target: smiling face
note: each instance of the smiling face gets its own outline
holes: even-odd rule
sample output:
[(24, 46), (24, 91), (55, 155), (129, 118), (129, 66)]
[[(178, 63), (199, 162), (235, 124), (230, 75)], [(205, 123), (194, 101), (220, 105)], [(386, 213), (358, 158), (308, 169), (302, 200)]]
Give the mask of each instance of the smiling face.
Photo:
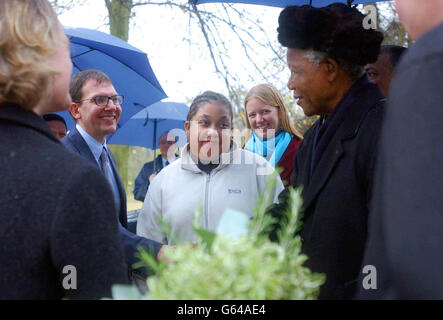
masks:
[(99, 83), (94, 79), (86, 80), (82, 88), (82, 96), (81, 100), (88, 99), (84, 101), (72, 104), (70, 110), (77, 123), (89, 134), (97, 140), (98, 142), (103, 143), (107, 135), (114, 133), (121, 115), (122, 109), (120, 105), (115, 105), (109, 98), (106, 106), (99, 106), (91, 99), (97, 96), (113, 96), (118, 94), (113, 86), (110, 82), (103, 82)]
[(298, 103), (302, 108), (304, 112), (307, 116), (326, 114), (330, 113), (330, 107), (328, 103), (331, 93), (331, 87), (329, 78), (331, 74), (328, 70), (328, 66), (326, 62), (321, 62), (317, 67), (311, 60), (306, 57), (307, 51), (298, 49), (289, 48), (287, 52), (287, 61), (291, 74), (288, 84), (288, 88), (293, 91), (294, 98), (298, 99)]
[(248, 120), (252, 130), (261, 138), (269, 138), (274, 136), (276, 131), (280, 128), (280, 124), (278, 112), (278, 108), (274, 106), (270, 106), (264, 103), (261, 99), (257, 98), (252, 98), (247, 102), (246, 107), (246, 111)]
[(191, 120), (185, 122), (185, 126), (186, 132), (191, 149), (191, 153), (204, 163), (210, 162), (217, 163), (221, 153), (229, 151), (232, 133), (231, 118), (227, 107), (219, 102), (212, 102), (201, 105)]

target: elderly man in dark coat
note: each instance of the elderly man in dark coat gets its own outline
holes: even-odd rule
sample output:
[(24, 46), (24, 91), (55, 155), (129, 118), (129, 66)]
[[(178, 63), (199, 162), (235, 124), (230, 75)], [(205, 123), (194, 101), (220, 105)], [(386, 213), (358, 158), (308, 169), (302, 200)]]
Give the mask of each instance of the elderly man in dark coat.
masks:
[(418, 1), (414, 0), (396, 0), (396, 5), (401, 21), (411, 36), (417, 40), (401, 60), (392, 84), (386, 118), (381, 137), (379, 165), (377, 169), (373, 201), (371, 207), (368, 244), (362, 268), (359, 299), (443, 299), (443, 193), (443, 127), (441, 122), (443, 115), (443, 0)]
[[(320, 115), (320, 119), (305, 133), (304, 140), (296, 154), (291, 184), (295, 187), (303, 187), (302, 195), (304, 216), (302, 233), (303, 251), (309, 258), (306, 264), (312, 271), (326, 273), (326, 282), (321, 289), (320, 299), (344, 299), (352, 297), (355, 290), (365, 245), (367, 229), (368, 204), (371, 197), (372, 178), (383, 111), (384, 97), (377, 85), (369, 81), (364, 73), (364, 65), (377, 59), (383, 37), (378, 31), (364, 29), (362, 25), (363, 15), (356, 10), (340, 3), (323, 8), (315, 8), (308, 6), (284, 8), (279, 18), (278, 39), (283, 46), (288, 47), (287, 60), (291, 73), (288, 85), (307, 116)], [(272, 209), (271, 213), (278, 218), (286, 207), (287, 192), (281, 194), (281, 203)]]

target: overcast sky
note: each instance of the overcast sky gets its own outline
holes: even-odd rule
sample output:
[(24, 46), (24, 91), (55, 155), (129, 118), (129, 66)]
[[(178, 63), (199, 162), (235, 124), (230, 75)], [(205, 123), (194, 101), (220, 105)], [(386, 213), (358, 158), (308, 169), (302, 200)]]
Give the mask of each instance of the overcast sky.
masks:
[[(147, 53), (152, 67), (156, 75), (168, 96), (170, 101), (185, 102), (190, 100), (202, 91), (212, 90), (227, 94), (223, 81), (216, 76), (212, 62), (197, 28), (191, 30), (193, 42), (191, 46), (182, 38), (189, 36), (188, 20), (187, 15), (182, 14), (178, 9), (148, 5), (137, 8), (135, 17), (132, 21), (129, 34), (129, 43)], [(60, 16), (61, 23), (66, 26), (96, 29), (104, 32), (109, 33), (109, 26), (107, 26), (107, 12), (103, 0), (88, 0), (84, 5), (78, 6)], [(275, 39), (276, 35), (277, 21), (281, 8), (239, 4), (234, 6), (239, 9), (247, 8), (251, 18), (260, 18), (264, 27), (269, 30), (268, 35), (271, 39)], [(247, 88), (256, 84), (248, 79), (255, 70), (244, 70), (245, 62), (241, 47), (235, 44), (232, 39), (232, 45), (228, 45), (232, 58), (228, 66), (244, 75), (243, 85)], [(220, 4), (207, 4), (199, 7), (209, 10)], [(257, 83), (261, 81), (257, 75)], [(231, 39), (227, 38), (228, 44)]]

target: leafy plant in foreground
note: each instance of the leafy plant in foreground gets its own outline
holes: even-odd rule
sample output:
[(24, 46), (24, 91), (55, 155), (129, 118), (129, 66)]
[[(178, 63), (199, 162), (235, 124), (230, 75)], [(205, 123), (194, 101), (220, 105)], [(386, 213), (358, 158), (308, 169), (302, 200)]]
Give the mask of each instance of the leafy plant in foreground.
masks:
[(165, 252), (168, 262), (158, 261), (146, 253), (141, 252), (140, 257), (142, 262), (156, 273), (147, 280), (149, 298), (158, 299), (280, 299), (313, 299), (317, 298), (320, 286), (325, 282), (325, 275), (312, 273), (309, 269), (303, 266), (308, 257), (301, 253), (301, 238), (294, 233), (301, 229), (300, 210), (302, 202), (299, 190), (290, 189), (289, 205), (280, 224), (281, 228), (278, 233), (278, 242), (271, 242), (268, 237), (269, 230), (275, 222), (274, 218), (266, 213), (266, 209), (272, 202), (270, 189), (274, 188), (273, 183), (268, 183), (267, 192), (260, 196), (254, 209), (254, 215), (245, 234), (234, 238), (204, 230), (197, 224), (198, 216), (194, 224), (197, 240), (194, 244), (189, 243), (181, 244), (174, 248), (168, 248)]

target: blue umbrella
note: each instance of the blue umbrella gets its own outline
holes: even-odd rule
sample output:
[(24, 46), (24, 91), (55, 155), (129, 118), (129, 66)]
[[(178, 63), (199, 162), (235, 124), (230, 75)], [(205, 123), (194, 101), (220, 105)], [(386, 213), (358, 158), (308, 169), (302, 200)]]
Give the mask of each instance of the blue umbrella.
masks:
[(195, 4), (214, 3), (214, 2), (225, 3), (236, 3), (253, 4), (271, 6), (280, 7), (284, 7), (294, 5), (311, 5), (317, 7), (323, 7), (333, 3), (339, 2), (347, 4), (360, 4), (371, 3), (381, 1), (388, 1), (386, 0), (356, 0), (352, 1), (346, 0), (217, 0), (193, 0)]
[(186, 144), (187, 140), (184, 130), (184, 123), (190, 107), (182, 103), (170, 102), (157, 102), (140, 111), (136, 114), (114, 133), (107, 138), (107, 143), (111, 144), (128, 145), (144, 147), (152, 149), (158, 149), (158, 138), (165, 132), (173, 130), (171, 133), (178, 137), (178, 146), (182, 147)]
[[(88, 69), (97, 69), (102, 71), (108, 75), (112, 81), (118, 93), (124, 96), (123, 110), (119, 122), (120, 127), (144, 106), (150, 105), (167, 97), (156, 77), (151, 67), (146, 53), (130, 45), (126, 42), (114, 36), (99, 31), (82, 28), (73, 28), (65, 27), (64, 30), (70, 41), (70, 45), (71, 59), (73, 63), (73, 74)], [(68, 129), (73, 127), (74, 123), (68, 111), (58, 113), (66, 119), (68, 124)]]

